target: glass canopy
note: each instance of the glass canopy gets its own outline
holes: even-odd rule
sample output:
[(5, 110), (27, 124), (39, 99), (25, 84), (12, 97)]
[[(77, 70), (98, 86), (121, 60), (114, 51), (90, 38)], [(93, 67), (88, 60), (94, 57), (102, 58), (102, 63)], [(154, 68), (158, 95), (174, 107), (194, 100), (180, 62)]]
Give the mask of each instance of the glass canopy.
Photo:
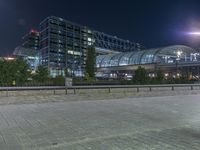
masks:
[(161, 48), (149, 49), (147, 50), (130, 52), (104, 55), (97, 56), (96, 62), (97, 68), (106, 67), (118, 66), (133, 65), (143, 64), (162, 63), (173, 63), (182, 62), (197, 61), (197, 52), (193, 49), (187, 46), (181, 45), (177, 45), (173, 46), (170, 46)]

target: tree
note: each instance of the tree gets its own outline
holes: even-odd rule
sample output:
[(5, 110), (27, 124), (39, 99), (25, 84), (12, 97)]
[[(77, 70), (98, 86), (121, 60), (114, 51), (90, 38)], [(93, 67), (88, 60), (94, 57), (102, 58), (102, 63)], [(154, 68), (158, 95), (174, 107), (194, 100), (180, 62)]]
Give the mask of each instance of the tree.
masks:
[(31, 72), (29, 67), (27, 63), (27, 62), (22, 59), (17, 59), (14, 63), (16, 64), (13, 66), (17, 66), (17, 69), (15, 74), (15, 78), (16, 80), (15, 79), (16, 84), (23, 84), (27, 81), (30, 76)]
[(156, 78), (155, 78), (157, 83), (161, 84), (162, 82), (163, 84), (164, 78), (164, 74), (161, 70), (160, 68), (156, 70)]
[(22, 59), (17, 59), (15, 60), (0, 60), (0, 83), (1, 87), (3, 85), (9, 86), (15, 83), (15, 85), (21, 85), (25, 83), (28, 79), (30, 76), (30, 70), (28, 64)]
[(179, 78), (181, 84), (187, 84), (191, 82), (191, 78), (190, 80), (191, 76), (191, 72), (185, 71), (187, 72), (182, 72), (182, 75), (180, 76), (180, 80)]
[(96, 55), (95, 48), (93, 47), (89, 47), (87, 54), (86, 65), (86, 75), (87, 73), (90, 78), (94, 78), (95, 76), (95, 71), (96, 59)]
[(140, 65), (137, 69), (136, 71), (135, 69), (135, 75), (133, 77), (133, 82), (137, 84), (146, 84), (148, 82), (148, 78), (146, 69), (141, 67)]
[(38, 67), (36, 71), (36, 74), (34, 75), (34, 79), (39, 82), (44, 82), (48, 80), (49, 78), (49, 73), (47, 67), (46, 67), (42, 65), (38, 66)]
[(10, 72), (10, 65), (4, 60), (0, 60), (0, 69), (1, 67), (0, 72), (0, 82), (1, 86), (4, 85), (6, 85), (11, 84), (12, 80), (12, 78)]

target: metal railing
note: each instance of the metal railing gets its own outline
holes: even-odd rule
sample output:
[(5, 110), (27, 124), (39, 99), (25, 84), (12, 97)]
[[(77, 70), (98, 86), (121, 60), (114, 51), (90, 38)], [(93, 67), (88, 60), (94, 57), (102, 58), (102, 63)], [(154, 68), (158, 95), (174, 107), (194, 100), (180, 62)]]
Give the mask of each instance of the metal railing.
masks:
[(62, 86), (49, 86), (31, 87), (0, 87), (0, 91), (5, 91), (7, 96), (9, 95), (8, 92), (11, 91), (42, 91), (49, 90), (53, 91), (54, 94), (56, 94), (56, 90), (65, 90), (67, 95), (68, 93), (69, 92), (67, 91), (72, 90), (74, 95), (75, 94), (77, 93), (77, 90), (84, 89), (107, 89), (110, 94), (112, 91), (112, 89), (128, 89), (133, 88), (131, 89), (136, 89), (137, 92), (140, 92), (140, 89), (147, 89), (151, 92), (153, 89), (158, 88), (170, 88), (171, 91), (174, 91), (176, 88), (181, 87), (187, 87), (191, 90), (194, 90), (195, 87), (198, 87), (200, 91), (200, 84), (162, 84), (160, 85), (108, 85), (90, 86), (68, 86), (70, 87)]

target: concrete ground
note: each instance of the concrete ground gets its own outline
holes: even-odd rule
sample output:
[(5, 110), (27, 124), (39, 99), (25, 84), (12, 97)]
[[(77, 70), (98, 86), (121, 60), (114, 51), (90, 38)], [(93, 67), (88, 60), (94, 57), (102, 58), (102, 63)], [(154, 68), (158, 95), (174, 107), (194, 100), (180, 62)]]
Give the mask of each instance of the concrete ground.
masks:
[(0, 105), (0, 150), (194, 150), (200, 150), (200, 95), (185, 95), (183, 96), (175, 96), (135, 98), (125, 98), (110, 100), (77, 101), (57, 102), (52, 103), (52, 102), (45, 103)]

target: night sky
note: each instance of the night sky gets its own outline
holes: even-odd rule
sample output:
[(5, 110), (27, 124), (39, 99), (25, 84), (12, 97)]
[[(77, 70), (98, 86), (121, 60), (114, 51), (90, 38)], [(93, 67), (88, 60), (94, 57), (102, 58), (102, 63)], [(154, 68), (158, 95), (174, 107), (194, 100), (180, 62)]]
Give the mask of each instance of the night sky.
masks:
[(200, 1), (187, 0), (0, 0), (0, 56), (4, 55), (8, 55), (12, 53), (15, 47), (21, 43), (21, 37), (25, 34), (32, 28), (37, 28), (40, 22), (49, 15), (58, 16), (77, 23), (91, 27), (97, 30), (129, 40), (141, 43), (148, 48), (164, 46), (175, 44), (183, 44), (191, 46), (197, 46), (198, 39), (193, 39), (184, 32), (200, 29)]

